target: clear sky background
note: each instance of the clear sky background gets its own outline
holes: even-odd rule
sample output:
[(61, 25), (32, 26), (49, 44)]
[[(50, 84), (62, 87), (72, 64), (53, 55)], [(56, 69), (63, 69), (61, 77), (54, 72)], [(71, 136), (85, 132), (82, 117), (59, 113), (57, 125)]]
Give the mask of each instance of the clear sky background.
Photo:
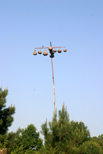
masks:
[(63, 101), (69, 113), (70, 119), (78, 122), (82, 121), (88, 128), (90, 130), (91, 136), (97, 136), (103, 133), (103, 0), (0, 0), (0, 85), (4, 89), (8, 87), (9, 93), (7, 99), (7, 106), (13, 104), (16, 108), (16, 112), (14, 116), (14, 122), (8, 131), (16, 131), (19, 127), (24, 128), (29, 124), (34, 124), (39, 132), (41, 129), (41, 124), (45, 122), (46, 117), (48, 121), (52, 119), (54, 107), (53, 104), (53, 90), (52, 77), (51, 60), (48, 55), (46, 58), (42, 55), (33, 56), (33, 51), (35, 47), (42, 46), (49, 46), (51, 41), (53, 46), (66, 46), (68, 52), (66, 53), (62, 52), (62, 54), (56, 53), (53, 60), (54, 66), (56, 100), (56, 106), (57, 110), (62, 110)]

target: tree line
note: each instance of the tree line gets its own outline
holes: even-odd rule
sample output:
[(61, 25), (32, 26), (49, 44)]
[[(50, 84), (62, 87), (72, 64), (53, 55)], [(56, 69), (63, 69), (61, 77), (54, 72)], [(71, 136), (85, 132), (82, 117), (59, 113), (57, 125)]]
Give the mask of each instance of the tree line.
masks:
[[(49, 122), (45, 121), (41, 126), (41, 132), (37, 132), (37, 130), (33, 123), (29, 125), (24, 129), (18, 128), (19, 129), (15, 132), (8, 132), (8, 129), (11, 125), (14, 119), (13, 120), (13, 115), (15, 112), (15, 108), (14, 106), (6, 107), (6, 98), (8, 94), (8, 90), (6, 89), (2, 90), (2, 88), (0, 88), (0, 149), (4, 148), (8, 148), (8, 154), (103, 154), (103, 134), (102, 134), (97, 137), (92, 137), (90, 136), (90, 132), (83, 122), (70, 121), (69, 119), (69, 115), (65, 106), (63, 105), (61, 110), (59, 110), (58, 115), (56, 109), (53, 115), (53, 119)], [(44, 141), (43, 143), (43, 139), (40, 138), (40, 133), (42, 133), (44, 137)]]

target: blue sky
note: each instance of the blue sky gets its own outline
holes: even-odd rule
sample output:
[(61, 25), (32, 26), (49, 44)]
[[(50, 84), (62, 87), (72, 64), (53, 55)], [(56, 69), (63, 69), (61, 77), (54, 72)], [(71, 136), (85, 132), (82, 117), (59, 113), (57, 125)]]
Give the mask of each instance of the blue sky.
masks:
[(38, 0), (5, 0), (0, 2), (0, 70), (1, 74), (0, 79), (0, 84), (4, 90), (8, 86), (9, 93), (7, 99), (7, 106), (14, 105), (15, 103), (16, 111), (14, 118), (14, 122), (8, 131), (16, 131), (19, 127), (24, 128), (29, 124), (33, 123), (40, 132), (41, 128), (41, 124), (45, 122), (46, 117), (48, 121), (52, 119), (54, 107), (53, 104), (53, 90), (52, 79), (51, 60), (48, 55), (46, 58), (42, 55), (33, 56), (33, 51), (35, 47), (42, 46), (49, 46), (51, 40), (53, 46), (66, 46), (68, 53), (56, 53), (53, 60), (54, 66), (55, 89), (56, 95), (56, 106), (57, 110), (61, 109), (64, 102), (69, 114), (71, 120), (84, 122), (90, 131), (91, 136), (97, 136), (103, 133), (103, 0)]

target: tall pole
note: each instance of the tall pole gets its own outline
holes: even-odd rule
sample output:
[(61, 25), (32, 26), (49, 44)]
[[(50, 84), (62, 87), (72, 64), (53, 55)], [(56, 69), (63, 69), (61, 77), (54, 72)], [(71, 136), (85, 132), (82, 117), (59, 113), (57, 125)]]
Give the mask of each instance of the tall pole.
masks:
[(55, 110), (55, 88), (54, 77), (53, 64), (53, 59), (51, 58), (52, 71), (52, 75), (53, 83), (53, 91), (54, 103), (54, 112)]
[[(55, 110), (55, 87), (54, 78), (53, 65), (53, 59), (52, 59), (54, 56), (55, 51), (56, 53), (56, 49), (53, 50), (53, 48), (65, 48), (65, 46), (57, 46), (59, 47), (55, 46), (57, 47), (52, 47), (51, 41), (50, 43), (50, 47), (43, 47), (45, 46), (40, 47), (36, 47), (34, 50), (33, 55), (37, 55), (36, 49), (45, 49), (49, 49), (51, 61), (52, 68), (52, 72), (53, 86), (53, 90), (54, 104), (54, 112)], [(43, 52), (44, 57), (45, 56), (49, 55), (48, 54), (46, 50)], [(61, 53), (62, 52), (61, 49), (58, 49), (58, 53)], [(39, 50), (38, 53), (38, 54), (42, 54), (41, 50)], [(62, 50), (65, 52), (67, 52), (67, 49)]]

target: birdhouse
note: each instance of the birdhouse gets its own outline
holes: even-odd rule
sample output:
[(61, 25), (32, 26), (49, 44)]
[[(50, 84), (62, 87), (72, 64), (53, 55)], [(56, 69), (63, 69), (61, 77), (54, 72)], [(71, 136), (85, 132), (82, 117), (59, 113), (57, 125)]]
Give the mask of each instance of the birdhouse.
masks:
[(46, 50), (45, 50), (43, 54), (45, 56), (49, 55), (48, 54)]
[(62, 52), (61, 49), (58, 49), (58, 53), (61, 53)]
[(41, 49), (40, 51), (39, 49), (38, 54), (42, 54)]
[(47, 49), (52, 50), (52, 47), (51, 46)]
[(56, 52), (56, 49), (52, 50), (55, 52)]
[(36, 49), (35, 51), (34, 49), (33, 55), (37, 55)]
[(62, 50), (65, 52), (67, 52), (67, 49)]

